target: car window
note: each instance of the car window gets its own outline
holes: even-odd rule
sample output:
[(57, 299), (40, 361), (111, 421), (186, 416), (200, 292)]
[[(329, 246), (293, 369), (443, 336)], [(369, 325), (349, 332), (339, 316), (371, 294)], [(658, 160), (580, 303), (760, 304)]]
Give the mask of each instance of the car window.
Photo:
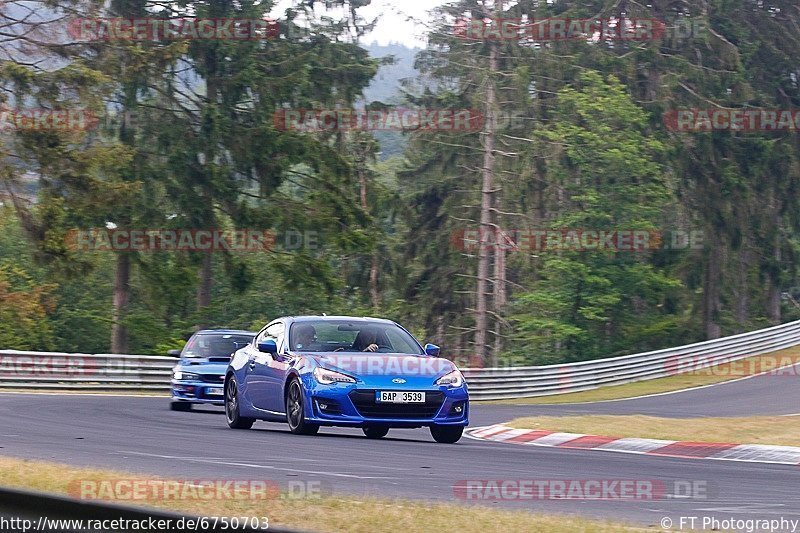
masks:
[(267, 332), (268, 338), (271, 338), (275, 340), (279, 353), (282, 351), (282, 347), (285, 329), (285, 325), (282, 323), (277, 323), (267, 328)]
[(281, 321), (268, 326), (257, 336), (256, 345), (266, 340), (271, 339), (275, 341), (279, 351), (280, 351), (284, 336), (285, 326)]
[(267, 327), (265, 327), (257, 334), (253, 341), (253, 345), (256, 347), (263, 341), (266, 335), (267, 329)]
[(393, 351), (397, 353), (417, 353), (418, 349), (417, 344), (413, 341), (407, 333), (399, 328), (390, 328), (385, 331), (388, 341), (388, 342)]
[(422, 354), (422, 350), (410, 334), (395, 324), (375, 321), (321, 320), (319, 321), (305, 321), (293, 324), (289, 335), (291, 348), (296, 351), (310, 352), (364, 352), (369, 345), (376, 344), (379, 348), (373, 353), (393, 353)]
[(229, 356), (238, 349), (248, 344), (252, 338), (250, 335), (230, 333), (207, 333), (194, 335), (185, 346), (182, 352), (182, 357), (191, 358), (225, 357)]

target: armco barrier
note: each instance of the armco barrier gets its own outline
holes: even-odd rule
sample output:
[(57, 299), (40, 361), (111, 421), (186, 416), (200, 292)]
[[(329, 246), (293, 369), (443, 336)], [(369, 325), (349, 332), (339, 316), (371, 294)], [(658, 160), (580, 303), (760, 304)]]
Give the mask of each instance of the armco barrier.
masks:
[(177, 363), (177, 359), (172, 357), (96, 354), (76, 354), (52, 352), (33, 352), (0, 350), (0, 389), (26, 389), (45, 390), (50, 389), (80, 391), (146, 391), (169, 392), (172, 369)]
[[(615, 385), (669, 376), (677, 372), (682, 359), (701, 360), (704, 364), (729, 362), (800, 345), (800, 321), (757, 331), (680, 347), (612, 358), (558, 365), (502, 368), (463, 369), (469, 385), (471, 398), (478, 400), (491, 400), (543, 396), (591, 390), (602, 386)], [(0, 389), (62, 390), (85, 391), (145, 391), (168, 392), (172, 368), (176, 363), (176, 358), (126, 355), (107, 355), (30, 352), (0, 350)]]
[(494, 400), (544, 396), (592, 390), (602, 386), (616, 385), (671, 376), (679, 371), (681, 362), (686, 360), (701, 361), (703, 365), (731, 362), (758, 355), (800, 345), (800, 321), (757, 331), (679, 347), (619, 357), (549, 366), (469, 369), (463, 370), (470, 388), (470, 398), (481, 400)]

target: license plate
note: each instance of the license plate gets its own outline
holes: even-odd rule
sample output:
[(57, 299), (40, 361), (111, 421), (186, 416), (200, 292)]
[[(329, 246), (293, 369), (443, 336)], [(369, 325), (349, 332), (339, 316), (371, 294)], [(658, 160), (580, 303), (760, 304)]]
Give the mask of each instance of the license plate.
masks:
[(207, 388), (206, 390), (206, 394), (210, 396), (222, 396), (223, 394), (223, 388)]
[(376, 391), (376, 403), (425, 403), (426, 399), (426, 393), (422, 392), (411, 392), (389, 391)]

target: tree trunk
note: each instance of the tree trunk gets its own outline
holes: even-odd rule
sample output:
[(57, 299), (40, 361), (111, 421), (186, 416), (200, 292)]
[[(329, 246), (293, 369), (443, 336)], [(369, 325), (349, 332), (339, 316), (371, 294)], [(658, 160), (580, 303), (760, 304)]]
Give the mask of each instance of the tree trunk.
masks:
[(772, 206), (773, 212), (772, 220), (773, 226), (772, 259), (767, 280), (768, 284), (767, 289), (767, 316), (772, 325), (779, 325), (781, 322), (781, 287), (780, 272), (782, 255), (781, 246), (781, 217), (779, 213), (779, 207), (777, 198), (775, 198)]
[(721, 253), (721, 244), (717, 241), (711, 241), (710, 248), (706, 260), (703, 287), (703, 322), (707, 340), (721, 338), (721, 327), (718, 322), (720, 309), (721, 305), (720, 300)]
[(377, 251), (374, 251), (371, 260), (371, 264), (369, 280), (369, 289), (371, 301), (373, 309), (379, 309), (380, 305), (380, 297), (378, 287), (379, 261)]
[[(210, 138), (204, 139), (205, 147), (202, 153), (203, 159), (201, 163), (205, 168), (207, 183), (201, 193), (201, 200), (204, 206), (201, 223), (207, 227), (198, 229), (214, 229), (216, 225), (214, 206), (214, 192), (212, 183), (213, 167), (216, 163), (216, 137), (210, 132), (214, 129), (209, 127), (209, 134)], [(210, 307), (211, 299), (213, 266), (212, 257), (214, 250), (210, 250), (203, 255), (198, 275), (198, 286), (196, 296), (198, 312)], [(205, 66), (207, 73), (207, 105), (214, 107), (218, 104), (220, 82), (217, 63), (216, 50), (211, 49), (206, 51), (205, 58)], [(199, 327), (207, 327), (206, 318), (202, 318)]]
[(493, 77), (498, 68), (499, 49), (496, 42), (489, 41), (489, 68), (486, 98), (486, 106), (484, 134), (484, 157), (482, 177), (479, 238), (476, 298), (476, 319), (475, 348), (477, 353), (486, 359), (488, 328), (487, 297), (489, 279), (490, 253), (491, 243), (496, 232), (492, 223), (494, 165), (495, 161), (494, 149), (495, 145), (495, 122), (494, 118), (496, 97)]
[[(198, 275), (197, 304), (198, 310), (201, 310), (210, 306), (211, 302), (212, 274), (212, 256), (210, 251), (203, 255)], [(201, 324), (202, 326), (206, 324)]]
[(128, 253), (121, 252), (117, 255), (113, 296), (112, 322), (111, 351), (112, 354), (126, 354), (129, 350), (129, 342), (127, 329), (123, 323), (128, 308), (130, 297), (130, 279), (131, 259)]
[[(378, 288), (379, 264), (378, 252), (375, 249), (372, 254), (369, 276), (369, 290), (370, 298), (373, 309), (377, 310), (380, 305), (380, 300)], [(363, 167), (366, 163), (366, 154), (359, 154), (359, 156), (363, 155), (363, 160), (359, 157), (359, 167), (357, 171), (359, 178), (361, 206), (365, 213), (369, 212), (369, 207), (367, 197), (367, 183), (366, 174)]]
[[(494, 266), (494, 309), (496, 314), (500, 315), (507, 300), (506, 248), (507, 243), (504, 236), (503, 228), (500, 228), (498, 239), (498, 245), (495, 249)], [(497, 366), (500, 354), (503, 348), (502, 325), (498, 320), (495, 326), (495, 337), (494, 348), (492, 354), (492, 366)]]
[(781, 322), (781, 289), (777, 282), (770, 276), (767, 298), (767, 305), (768, 307), (767, 312), (770, 323), (774, 325), (779, 325)]
[(744, 242), (738, 256), (738, 282), (733, 291), (735, 296), (734, 309), (734, 315), (738, 325), (743, 328), (747, 325), (749, 317), (750, 295), (750, 287), (748, 282), (751, 265), (751, 253), (749, 243)]

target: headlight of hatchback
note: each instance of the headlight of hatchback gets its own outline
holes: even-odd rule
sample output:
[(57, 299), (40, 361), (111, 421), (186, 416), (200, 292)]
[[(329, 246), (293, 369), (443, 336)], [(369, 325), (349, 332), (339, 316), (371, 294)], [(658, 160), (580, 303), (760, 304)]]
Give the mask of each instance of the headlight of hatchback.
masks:
[(192, 373), (183, 372), (179, 370), (175, 370), (173, 374), (173, 379), (180, 381), (193, 381), (200, 380), (200, 376), (198, 374)]
[(345, 383), (356, 383), (355, 379), (344, 374), (325, 369), (321, 367), (317, 367), (313, 372), (315, 379), (322, 384)]
[(437, 379), (435, 385), (446, 386), (453, 388), (461, 387), (464, 382), (463, 376), (459, 370), (454, 370), (449, 373)]

